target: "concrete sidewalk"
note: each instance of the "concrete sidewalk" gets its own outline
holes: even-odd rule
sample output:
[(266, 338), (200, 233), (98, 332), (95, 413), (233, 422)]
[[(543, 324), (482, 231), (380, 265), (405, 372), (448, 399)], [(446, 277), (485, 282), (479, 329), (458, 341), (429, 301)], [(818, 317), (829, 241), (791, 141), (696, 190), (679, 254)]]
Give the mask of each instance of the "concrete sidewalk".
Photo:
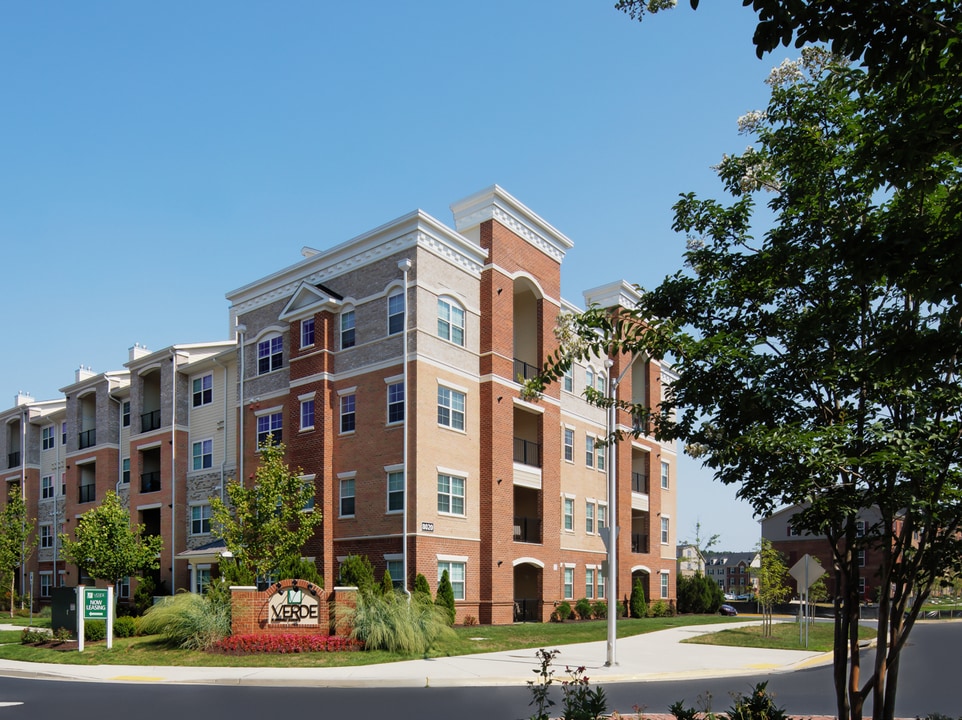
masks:
[[(174, 683), (335, 687), (422, 687), (512, 685), (522, 686), (535, 679), (540, 668), (535, 649), (520, 650), (406, 661), (386, 664), (330, 668), (253, 668), (96, 665), (82, 666), (0, 660), (0, 675), (21, 677), (81, 681), (140, 683)], [(552, 665), (556, 682), (566, 679), (565, 667), (583, 667), (592, 684), (714, 677), (731, 677), (766, 672), (785, 672), (830, 661), (831, 654), (804, 651), (727, 647), (681, 643), (684, 639), (726, 628), (728, 624), (676, 628), (619, 639), (615, 647), (615, 665), (606, 668), (607, 646), (605, 641), (562, 646)], [(734, 621), (731, 625), (756, 624)], [(0, 629), (10, 629), (14, 626), (0, 625)]]

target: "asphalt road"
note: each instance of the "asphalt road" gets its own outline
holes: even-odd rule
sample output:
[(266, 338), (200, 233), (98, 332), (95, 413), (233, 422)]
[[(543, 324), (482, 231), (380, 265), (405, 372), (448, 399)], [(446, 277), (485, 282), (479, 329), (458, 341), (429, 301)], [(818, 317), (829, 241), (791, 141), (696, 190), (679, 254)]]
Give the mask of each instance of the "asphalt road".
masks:
[[(0, 678), (0, 720), (52, 719), (89, 720), (121, 716), (147, 720), (165, 720), (200, 717), (206, 720), (314, 716), (329, 718), (412, 720), (423, 718), (469, 720), (516, 720), (531, 716), (530, 692), (524, 687), (388, 688), (326, 688), (132, 684), (54, 681)], [(610, 710), (630, 712), (636, 707), (651, 713), (664, 713), (676, 699), (703, 710), (710, 698), (711, 709), (724, 712), (731, 704), (731, 692), (748, 692), (755, 683), (767, 680), (779, 706), (794, 714), (811, 715), (822, 714), (835, 715), (830, 666), (789, 673), (725, 679), (698, 679), (670, 682), (622, 683), (605, 685)], [(962, 718), (962, 674), (958, 648), (962, 647), (962, 622), (917, 625), (903, 655), (897, 715), (909, 719), (935, 713)]]

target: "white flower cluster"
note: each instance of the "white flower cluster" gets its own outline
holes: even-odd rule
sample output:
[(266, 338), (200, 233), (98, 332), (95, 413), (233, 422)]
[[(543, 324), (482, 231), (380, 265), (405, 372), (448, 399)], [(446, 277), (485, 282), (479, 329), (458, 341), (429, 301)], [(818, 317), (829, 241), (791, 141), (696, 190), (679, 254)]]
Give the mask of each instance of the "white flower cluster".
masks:
[(755, 133), (760, 126), (767, 118), (767, 113), (764, 111), (752, 110), (738, 118), (738, 132), (742, 135)]
[(803, 78), (800, 61), (796, 61), (785, 59), (781, 64), (772, 70), (765, 83), (772, 87), (776, 87), (801, 81)]
[(563, 313), (558, 316), (557, 324), (554, 330), (554, 334), (564, 355), (571, 355), (581, 351), (586, 344), (585, 340), (579, 335), (577, 329), (575, 321), (576, 317), (573, 313)]

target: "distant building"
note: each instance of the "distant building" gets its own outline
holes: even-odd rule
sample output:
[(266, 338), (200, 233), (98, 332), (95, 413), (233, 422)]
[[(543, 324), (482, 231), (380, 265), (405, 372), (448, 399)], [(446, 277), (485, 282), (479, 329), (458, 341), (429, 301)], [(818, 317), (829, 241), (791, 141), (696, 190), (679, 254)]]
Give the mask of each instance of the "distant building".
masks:
[(760, 561), (758, 551), (734, 553), (714, 552), (705, 552), (705, 575), (718, 584), (719, 588), (727, 595), (734, 596), (748, 595), (757, 593), (758, 583), (757, 578), (753, 576), (752, 568), (759, 566)]

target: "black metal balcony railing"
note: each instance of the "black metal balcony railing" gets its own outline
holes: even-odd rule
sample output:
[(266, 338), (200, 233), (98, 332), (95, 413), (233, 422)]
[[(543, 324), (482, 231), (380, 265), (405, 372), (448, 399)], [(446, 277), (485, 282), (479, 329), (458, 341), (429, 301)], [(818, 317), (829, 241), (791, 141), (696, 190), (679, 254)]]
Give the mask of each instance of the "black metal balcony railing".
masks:
[(96, 486), (93, 484), (79, 486), (79, 503), (83, 503), (94, 502), (96, 498)]
[(158, 429), (161, 427), (161, 411), (159, 409), (141, 414), (141, 432), (146, 432)]
[(160, 471), (141, 473), (141, 492), (143, 493), (156, 492), (161, 490), (161, 475)]
[(79, 448), (83, 449), (95, 446), (96, 444), (96, 428), (91, 429), (80, 432), (78, 436)]
[(514, 461), (519, 463), (541, 468), (541, 444), (520, 438), (514, 438)]
[(631, 538), (631, 551), (634, 553), (649, 553), (649, 535), (637, 533), (632, 533)]
[(514, 516), (514, 526), (513, 541), (518, 542), (537, 544), (541, 544), (541, 519), (537, 517)]
[(536, 377), (539, 373), (539, 368), (524, 361), (519, 359), (514, 359), (514, 379), (524, 381)]
[(641, 473), (631, 472), (632, 492), (644, 494), (649, 494), (649, 479), (647, 474)]
[(19, 467), (21, 463), (20, 452), (16, 451), (8, 454), (8, 468), (12, 468)]

